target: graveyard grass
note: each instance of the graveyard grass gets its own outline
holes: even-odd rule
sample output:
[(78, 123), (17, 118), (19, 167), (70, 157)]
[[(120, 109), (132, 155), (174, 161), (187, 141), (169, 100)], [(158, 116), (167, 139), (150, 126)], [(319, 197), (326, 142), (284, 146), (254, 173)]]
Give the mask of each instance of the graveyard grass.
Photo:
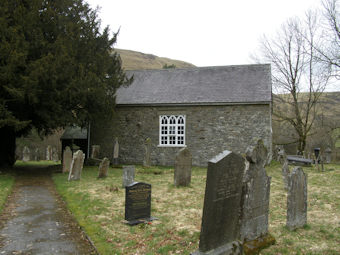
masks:
[[(58, 190), (79, 223), (94, 243), (100, 254), (188, 254), (198, 249), (198, 247), (206, 179), (206, 168), (193, 168), (191, 185), (187, 187), (173, 187), (174, 168), (158, 167), (144, 168), (137, 165), (135, 181), (150, 183), (152, 187), (152, 208), (151, 215), (160, 219), (148, 224), (144, 224), (132, 227), (123, 224), (125, 204), (125, 191), (122, 187), (122, 168), (110, 168), (108, 177), (104, 179), (97, 179), (98, 167), (85, 167), (80, 181), (67, 182), (67, 173), (53, 175)], [(266, 168), (268, 175), (272, 176), (269, 223), (269, 231), (276, 239), (276, 244), (266, 249), (262, 250), (260, 254), (340, 254), (340, 165), (325, 165), (325, 172), (320, 172), (315, 167), (303, 168), (308, 175), (308, 224), (303, 228), (291, 232), (285, 227), (286, 221), (286, 193), (283, 188), (283, 182), (281, 174), (281, 164), (274, 162)]]
[(1, 214), (4, 205), (7, 199), (7, 198), (11, 191), (14, 183), (14, 177), (2, 169), (0, 169), (0, 212)]

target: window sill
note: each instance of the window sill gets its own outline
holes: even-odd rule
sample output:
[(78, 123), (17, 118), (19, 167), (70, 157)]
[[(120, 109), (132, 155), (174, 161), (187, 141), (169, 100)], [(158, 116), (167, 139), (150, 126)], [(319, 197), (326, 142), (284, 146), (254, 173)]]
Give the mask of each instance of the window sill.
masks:
[(157, 145), (157, 147), (160, 147), (167, 148), (165, 147), (170, 148), (176, 148), (176, 147), (180, 148), (187, 147), (186, 145)]

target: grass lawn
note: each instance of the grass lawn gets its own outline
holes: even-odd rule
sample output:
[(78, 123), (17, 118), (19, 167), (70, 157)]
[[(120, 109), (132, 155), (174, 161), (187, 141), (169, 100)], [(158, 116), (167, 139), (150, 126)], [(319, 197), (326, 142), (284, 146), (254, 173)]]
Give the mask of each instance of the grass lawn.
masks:
[(8, 171), (3, 172), (0, 168), (0, 212), (1, 214), (5, 201), (6, 203), (7, 198), (11, 191), (14, 183), (14, 177), (11, 175), (5, 172), (7, 172)]
[[(173, 168), (155, 167), (148, 169), (137, 167), (135, 180), (150, 183), (152, 187), (152, 216), (160, 219), (148, 225), (144, 224), (132, 227), (121, 223), (124, 219), (125, 189), (122, 188), (122, 168), (110, 168), (108, 179), (97, 179), (98, 167), (84, 167), (81, 181), (67, 182), (67, 174), (54, 174), (53, 178), (56, 184), (58, 192), (62, 195), (75, 217), (95, 244), (100, 254), (189, 254), (198, 248), (206, 175), (206, 168), (193, 168), (191, 187), (182, 188), (173, 187)], [(283, 183), (281, 175), (281, 166), (277, 163), (273, 163), (267, 170), (269, 176), (272, 176), (269, 224), (269, 231), (276, 239), (276, 244), (262, 251), (261, 254), (340, 254), (340, 165), (326, 165), (326, 172), (319, 172), (313, 167), (304, 169), (308, 176), (308, 225), (301, 229), (291, 232), (286, 229), (286, 193), (283, 188)]]

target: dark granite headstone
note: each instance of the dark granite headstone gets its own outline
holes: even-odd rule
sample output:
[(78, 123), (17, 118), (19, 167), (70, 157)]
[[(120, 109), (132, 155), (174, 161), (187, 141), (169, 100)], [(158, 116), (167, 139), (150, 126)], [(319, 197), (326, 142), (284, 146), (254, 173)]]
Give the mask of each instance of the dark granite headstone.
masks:
[(192, 158), (192, 156), (188, 148), (183, 148), (177, 153), (175, 161), (174, 180), (174, 185), (177, 186), (187, 186), (190, 184), (191, 178)]
[[(249, 166), (245, 173), (244, 180), (242, 204), (241, 225), (240, 235), (241, 239), (244, 243), (243, 247), (245, 254), (251, 254), (260, 250), (274, 243), (275, 239), (268, 233), (268, 219), (269, 209), (270, 187), (271, 177), (267, 176), (265, 168), (268, 154), (267, 150), (260, 139), (255, 147), (248, 147), (246, 153), (246, 158), (249, 163)], [(262, 241), (267, 239), (269, 243)]]
[(242, 254), (242, 246), (239, 240), (240, 227), (239, 223), (243, 173), (245, 166), (245, 162), (241, 155), (226, 150), (208, 162), (208, 167), (205, 194), (201, 230), (199, 246), (199, 250), (192, 254), (196, 255), (213, 254), (213, 255), (232, 254)]
[(291, 230), (302, 227), (307, 223), (307, 175), (303, 171), (301, 167), (296, 167), (289, 176), (288, 183), (287, 209), (287, 221), (286, 226)]
[(137, 182), (125, 187), (126, 192), (125, 213), (125, 219), (129, 225), (133, 225), (154, 220), (155, 218), (151, 217), (151, 185), (146, 183), (138, 182)]

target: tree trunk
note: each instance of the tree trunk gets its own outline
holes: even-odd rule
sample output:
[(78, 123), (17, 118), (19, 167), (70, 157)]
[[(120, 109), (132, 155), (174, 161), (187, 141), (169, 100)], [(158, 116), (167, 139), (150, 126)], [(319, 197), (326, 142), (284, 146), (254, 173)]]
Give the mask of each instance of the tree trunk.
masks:
[(14, 128), (6, 126), (7, 127), (4, 127), (0, 128), (0, 167), (12, 167), (14, 164), (16, 159), (15, 159), (16, 139)]

